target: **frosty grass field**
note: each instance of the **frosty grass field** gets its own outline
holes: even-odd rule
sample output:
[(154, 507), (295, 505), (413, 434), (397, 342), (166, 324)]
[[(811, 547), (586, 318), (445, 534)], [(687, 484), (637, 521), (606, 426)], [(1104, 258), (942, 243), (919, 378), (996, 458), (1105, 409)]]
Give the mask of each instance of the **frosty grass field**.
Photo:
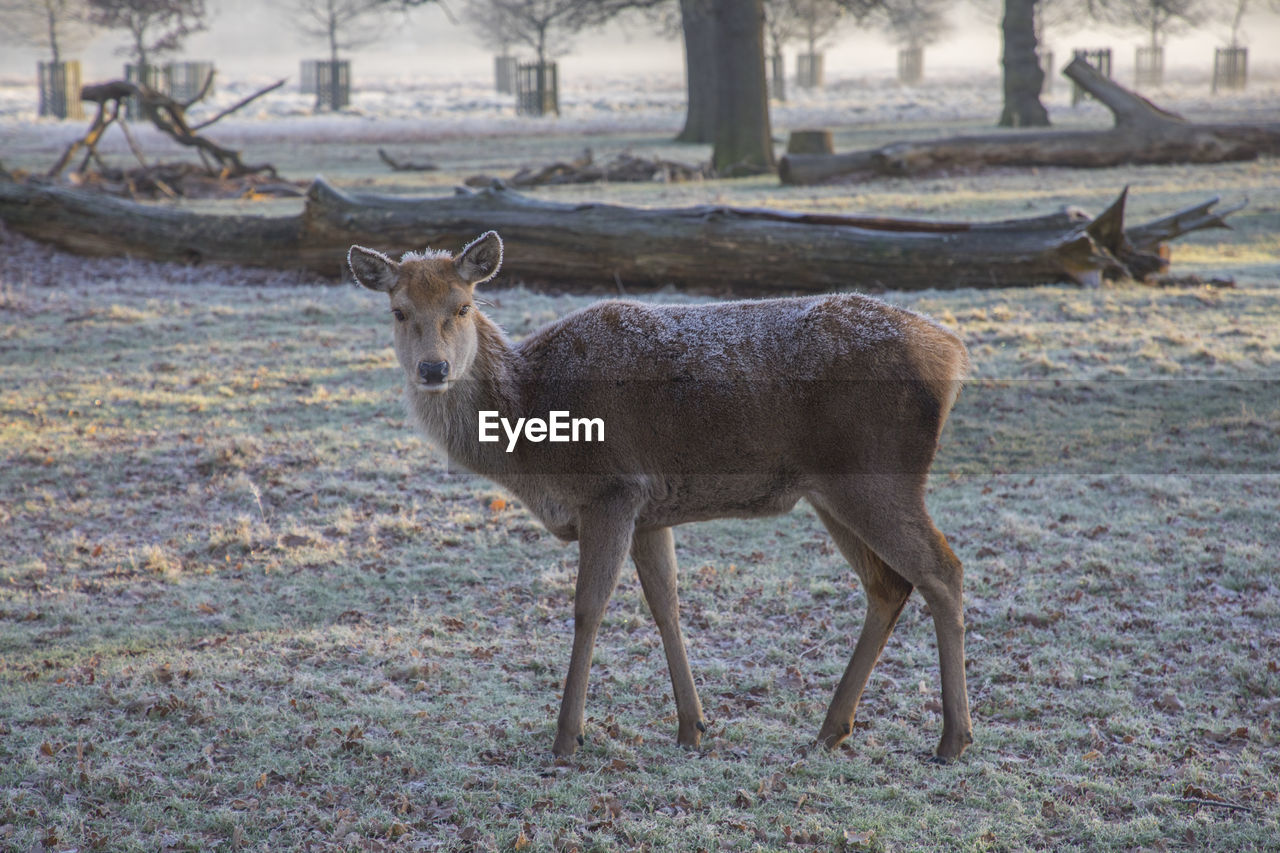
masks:
[[(940, 729), (937, 664), (930, 618), (914, 596), (870, 681), (853, 738), (838, 752), (807, 751), (862, 621), (860, 586), (807, 507), (775, 520), (712, 522), (677, 530), (685, 632), (711, 727), (698, 754), (674, 748), (675, 710), (659, 640), (632, 574), (614, 596), (596, 648), (585, 747), (567, 763), (548, 755), (569, 647), (576, 551), (544, 534), (520, 506), (484, 481), (448, 468), (404, 423), (384, 299), (296, 274), (76, 258), (0, 232), (0, 850), (17, 850), (935, 850), (1276, 850), (1280, 829), (1280, 164), (1267, 160), (1207, 167), (1011, 171), (792, 190), (771, 179), (543, 189), (543, 197), (660, 205), (710, 202), (941, 218), (1008, 218), (1074, 204), (1096, 212), (1131, 184), (1130, 222), (1158, 216), (1212, 195), (1249, 202), (1228, 231), (1201, 232), (1173, 243), (1174, 272), (1202, 278), (1159, 288), (1130, 283), (883, 294), (955, 327), (971, 349), (976, 374), (960, 397), (933, 471), (929, 507), (966, 566), (969, 677), (977, 743), (955, 765), (924, 763)], [(350, 115), (314, 118), (295, 92), (218, 126), (217, 137), (301, 180), (319, 172), (343, 186), (443, 194), (468, 174), (630, 149), (694, 163), (710, 151), (667, 142), (681, 121), (679, 81), (603, 82), (567, 93), (563, 119), (518, 120), (477, 81), (363, 92)], [(903, 90), (883, 80), (850, 81), (775, 109), (775, 129), (833, 126), (838, 148), (987, 127), (999, 110), (993, 78)], [(84, 124), (34, 121), (29, 86), (0, 85), (0, 160), (8, 169), (44, 169)], [(485, 309), (516, 337), (600, 295), (547, 293), (500, 276)], [(1274, 117), (1278, 83), (1260, 78), (1247, 95), (1211, 102), (1203, 81), (1176, 82), (1156, 100), (1193, 117)], [(1058, 125), (1099, 126), (1108, 120), (1095, 104), (1072, 109), (1062, 82), (1050, 99)], [(378, 163), (376, 148), (440, 164), (439, 173), (391, 174)], [(297, 202), (191, 203), (203, 208), (283, 212)], [(704, 299), (667, 290), (641, 299)], [(127, 163), (123, 139), (107, 155)], [(220, 92), (226, 104), (253, 85)], [(147, 151), (169, 155), (144, 131)]]

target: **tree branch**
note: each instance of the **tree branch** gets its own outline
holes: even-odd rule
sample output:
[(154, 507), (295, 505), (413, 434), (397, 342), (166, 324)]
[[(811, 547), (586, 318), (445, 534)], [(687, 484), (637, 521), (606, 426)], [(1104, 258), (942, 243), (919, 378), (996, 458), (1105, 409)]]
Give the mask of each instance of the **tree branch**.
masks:
[(282, 78), (276, 82), (254, 93), (220, 112), (211, 118), (190, 127), (193, 133), (201, 130), (213, 124), (226, 116), (235, 112), (262, 96), (284, 85), (288, 78)]

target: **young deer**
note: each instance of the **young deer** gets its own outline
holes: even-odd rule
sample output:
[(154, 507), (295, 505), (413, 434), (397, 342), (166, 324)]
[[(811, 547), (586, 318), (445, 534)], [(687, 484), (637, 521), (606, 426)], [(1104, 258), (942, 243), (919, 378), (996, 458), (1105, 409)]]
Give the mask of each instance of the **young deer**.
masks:
[[(863, 296), (846, 294), (701, 305), (652, 305), (607, 300), (570, 314), (514, 344), (473, 304), (474, 287), (496, 275), (502, 260), (502, 241), (492, 230), (466, 246), (456, 258), (445, 252), (407, 253), (397, 262), (374, 250), (353, 245), (347, 259), (358, 283), (390, 296), (395, 351), (405, 373), (407, 409), (427, 435), (457, 463), (506, 487), (557, 537), (579, 543), (574, 637), (553, 753), (568, 756), (581, 744), (588, 671), (598, 628), (629, 551), (663, 642), (678, 710), (677, 743), (695, 749), (706, 727), (678, 622), (677, 572), (672, 526), (698, 520), (780, 514), (806, 498), (864, 584), (869, 612), (817, 738), (831, 748), (849, 736), (863, 688), (913, 588), (921, 591), (936, 624), (942, 686), (943, 726), (936, 756), (955, 759), (972, 740), (963, 651), (962, 566), (925, 510), (926, 475), (969, 361), (958, 337), (925, 317)], [(479, 441), (480, 412), (496, 412), (511, 421), (566, 412), (604, 420), (604, 442)]]

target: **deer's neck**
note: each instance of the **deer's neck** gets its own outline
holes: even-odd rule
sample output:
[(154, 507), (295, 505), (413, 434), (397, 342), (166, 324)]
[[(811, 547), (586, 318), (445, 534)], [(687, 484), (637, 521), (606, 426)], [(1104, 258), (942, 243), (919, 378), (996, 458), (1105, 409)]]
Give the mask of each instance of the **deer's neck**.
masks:
[(410, 385), (405, 390), (410, 413), (434, 444), (446, 452), (451, 460), (482, 475), (493, 477), (506, 473), (511, 463), (511, 455), (505, 452), (505, 442), (481, 443), (478, 438), (478, 412), (487, 410), (500, 412), (500, 416), (514, 419), (523, 415), (524, 403), (521, 397), (523, 360), (499, 327), (477, 312), (477, 353), (473, 364), (466, 377), (456, 382), (445, 393), (427, 393)]

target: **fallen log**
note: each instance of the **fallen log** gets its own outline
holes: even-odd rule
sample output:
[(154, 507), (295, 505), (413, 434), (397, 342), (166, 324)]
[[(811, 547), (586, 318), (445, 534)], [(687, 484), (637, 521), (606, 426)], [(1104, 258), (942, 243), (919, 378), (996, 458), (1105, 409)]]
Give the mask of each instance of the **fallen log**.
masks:
[(1260, 154), (1280, 154), (1280, 124), (1268, 123), (1252, 125), (1192, 123), (1107, 78), (1078, 56), (1062, 72), (1113, 112), (1113, 128), (1082, 131), (1016, 130), (915, 142), (898, 142), (872, 149), (836, 154), (786, 154), (779, 163), (779, 176), (785, 184), (813, 184), (831, 180), (926, 174), (997, 167), (1047, 167), (1100, 168), (1134, 164), (1211, 163), (1256, 159)]
[(1096, 219), (1073, 209), (1037, 217), (988, 223), (936, 222), (714, 206), (662, 209), (541, 201), (505, 189), (463, 190), (449, 198), (416, 198), (344, 193), (319, 178), (309, 187), (301, 215), (274, 217), (212, 215), (126, 201), (53, 185), (0, 179), (0, 219), (15, 231), (80, 253), (310, 270), (341, 277), (346, 250), (353, 242), (394, 253), (426, 245), (453, 249), (488, 229), (499, 230), (507, 246), (504, 270), (512, 280), (556, 286), (674, 286), (714, 293), (749, 293), (838, 289), (904, 289), (1019, 286), (1055, 281), (1096, 282), (1101, 275), (1145, 274), (1164, 269), (1162, 242), (1196, 229), (1226, 226), (1221, 215), (1209, 212), (1216, 199), (1135, 228), (1123, 227), (1125, 193)]
[(78, 254), (98, 256), (129, 256), (153, 260), (193, 264), (204, 262), (278, 268), (298, 267), (299, 216), (272, 217), (204, 214), (166, 205), (145, 204), (106, 194), (50, 184), (22, 183), (0, 179), (0, 221), (13, 230)]

